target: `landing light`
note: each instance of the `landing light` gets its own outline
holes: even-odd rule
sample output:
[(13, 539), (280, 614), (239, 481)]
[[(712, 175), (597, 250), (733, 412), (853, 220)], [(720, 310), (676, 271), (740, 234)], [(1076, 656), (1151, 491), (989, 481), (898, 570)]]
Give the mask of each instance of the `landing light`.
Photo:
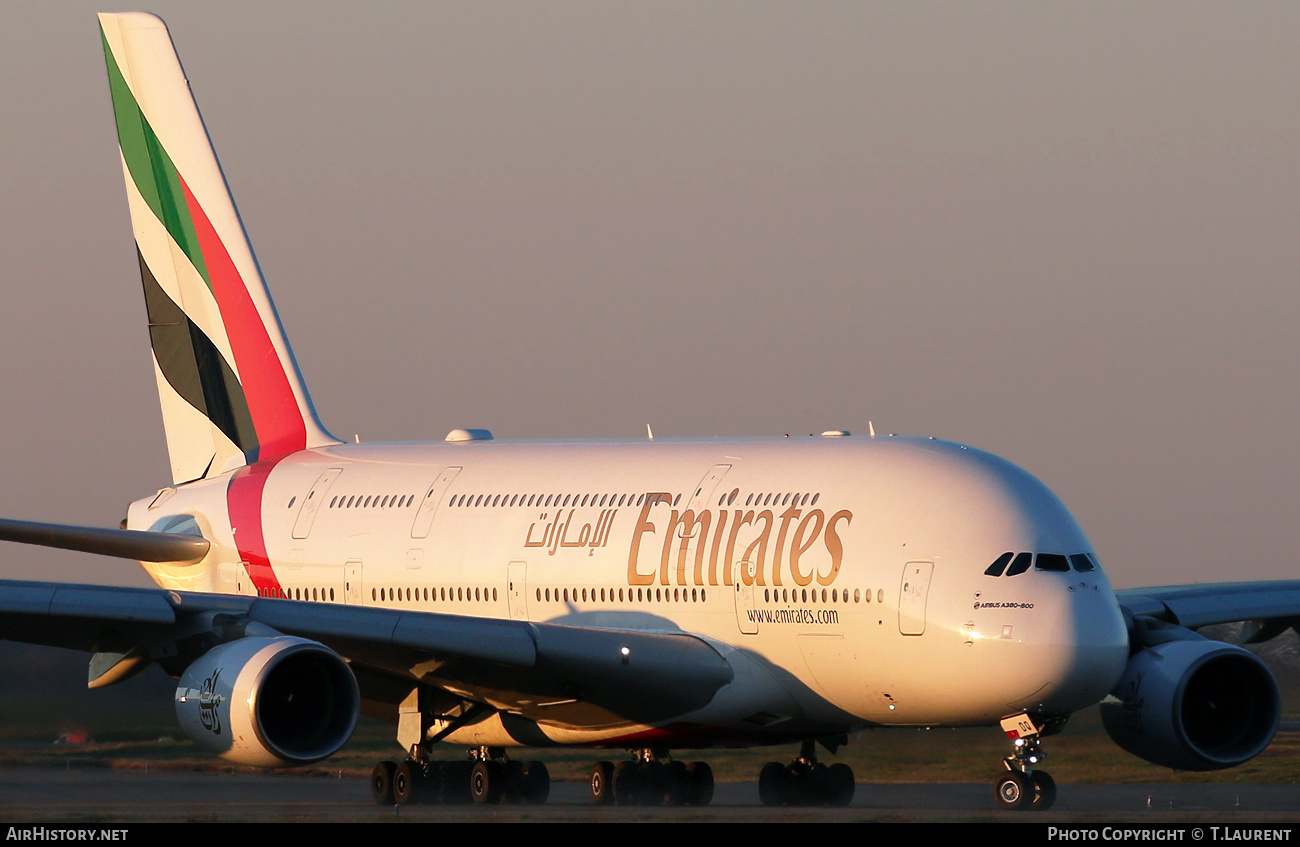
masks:
[(620, 649), (621, 659), (621, 663), (624, 665), (629, 664), (630, 650), (625, 646)]

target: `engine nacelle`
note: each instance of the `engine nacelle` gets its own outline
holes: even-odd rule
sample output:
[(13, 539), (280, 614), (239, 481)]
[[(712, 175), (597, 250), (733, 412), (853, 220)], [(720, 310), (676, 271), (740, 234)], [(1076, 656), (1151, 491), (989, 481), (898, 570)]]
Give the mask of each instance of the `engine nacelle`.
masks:
[(1171, 641), (1141, 650), (1130, 659), (1118, 684), (1101, 706), (1102, 721), (1111, 738), (1126, 751), (1159, 765), (1190, 771), (1206, 771), (1233, 767), (1248, 761), (1267, 747), (1279, 726), (1280, 696), (1274, 676), (1261, 660), (1239, 646), (1199, 639)]
[(193, 663), (183, 674), (175, 694), (178, 721), (191, 740), (227, 759), (259, 767), (284, 767), (311, 763), (332, 755), (350, 738), (360, 714), (360, 696), (354, 676), (341, 656), (319, 643), (301, 638), (285, 637), (247, 637), (218, 646)]

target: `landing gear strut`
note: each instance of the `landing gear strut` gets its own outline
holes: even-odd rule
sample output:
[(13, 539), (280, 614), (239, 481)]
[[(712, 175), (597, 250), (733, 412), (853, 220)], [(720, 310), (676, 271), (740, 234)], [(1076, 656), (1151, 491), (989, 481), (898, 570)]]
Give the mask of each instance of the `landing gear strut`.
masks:
[(759, 778), (760, 800), (767, 806), (789, 805), (846, 806), (851, 802), (856, 787), (852, 769), (842, 762), (827, 766), (817, 761), (814, 740), (803, 741), (799, 756), (787, 766), (777, 762), (770, 762), (762, 768)]
[(633, 752), (633, 759), (615, 764), (608, 761), (598, 762), (593, 769), (590, 782), (593, 802), (599, 805), (686, 805), (703, 806), (711, 802), (714, 786), (711, 768), (704, 762), (685, 763), (672, 760), (667, 750), (660, 748), (644, 748)]
[(1046, 727), (1038, 725), (1027, 713), (1002, 720), (1001, 726), (1014, 743), (1013, 753), (1002, 761), (1007, 772), (994, 782), (994, 799), (999, 808), (1010, 811), (1043, 811), (1051, 808), (1056, 798), (1056, 784), (1047, 772), (1035, 769), (1045, 758), (1040, 738)]

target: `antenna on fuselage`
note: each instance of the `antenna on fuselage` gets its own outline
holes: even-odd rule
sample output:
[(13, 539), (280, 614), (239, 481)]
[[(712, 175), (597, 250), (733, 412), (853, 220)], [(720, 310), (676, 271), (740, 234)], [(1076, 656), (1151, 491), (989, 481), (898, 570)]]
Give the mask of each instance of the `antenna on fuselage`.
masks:
[(875, 436), (873, 422), (869, 421), (869, 436), (873, 439)]
[(650, 424), (647, 424), (647, 429), (648, 439), (653, 442), (654, 438), (653, 433)]

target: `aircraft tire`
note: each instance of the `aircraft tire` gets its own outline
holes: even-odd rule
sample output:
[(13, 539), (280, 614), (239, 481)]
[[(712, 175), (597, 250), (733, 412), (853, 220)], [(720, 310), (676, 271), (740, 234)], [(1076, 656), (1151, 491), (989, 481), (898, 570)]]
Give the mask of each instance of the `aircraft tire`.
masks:
[(1029, 808), (1033, 801), (1034, 791), (1031, 781), (1022, 773), (1018, 771), (1009, 771), (995, 781), (995, 802), (1000, 809), (1011, 811), (1017, 811)]
[(521, 804), (526, 801), (526, 786), (524, 778), (525, 765), (522, 761), (510, 760), (497, 769), (502, 788), (500, 803)]
[(663, 771), (664, 801), (666, 805), (676, 806), (685, 805), (689, 794), (689, 784), (686, 764), (679, 761), (672, 761)]
[(379, 805), (390, 805), (394, 804), (393, 779), (397, 765), (391, 761), (378, 762), (372, 772), (370, 783), (372, 799)]
[(637, 801), (639, 781), (639, 776), (637, 764), (630, 761), (625, 761), (617, 764), (614, 769), (613, 776), (613, 788), (615, 800), (618, 805), (634, 805)]
[(417, 802), (419, 790), (423, 775), (419, 765), (408, 760), (398, 764), (394, 773), (392, 783), (392, 791), (394, 802), (398, 805), (407, 805)]
[(1047, 772), (1036, 771), (1032, 774), (1033, 796), (1028, 810), (1035, 811), (1045, 811), (1053, 807), (1057, 794), (1057, 789), (1054, 780)]
[(778, 762), (769, 762), (762, 768), (759, 778), (759, 790), (761, 803), (766, 806), (779, 806), (786, 803), (788, 794), (786, 776), (786, 767)]
[(469, 782), (471, 798), (475, 804), (495, 804), (500, 802), (502, 795), (502, 785), (504, 781), (502, 771), (490, 762), (481, 761), (474, 764), (470, 776)]
[(698, 761), (689, 764), (686, 769), (686, 775), (688, 783), (686, 802), (693, 806), (704, 806), (710, 804), (714, 793), (714, 780), (711, 768), (706, 762)]
[(614, 781), (615, 768), (612, 762), (606, 761), (600, 761), (594, 766), (590, 779), (590, 784), (593, 802), (597, 805), (610, 805), (615, 802)]
[(662, 763), (657, 761), (641, 762), (637, 770), (639, 788), (637, 792), (639, 805), (650, 806), (658, 806), (664, 803), (669, 773)]
[(837, 763), (830, 766), (827, 772), (825, 783), (827, 805), (834, 807), (844, 807), (850, 805), (855, 792), (855, 779), (851, 767), (843, 763)]
[(549, 796), (550, 786), (549, 771), (544, 762), (534, 760), (526, 763), (523, 767), (522, 773), (524, 802), (533, 805), (545, 804)]

